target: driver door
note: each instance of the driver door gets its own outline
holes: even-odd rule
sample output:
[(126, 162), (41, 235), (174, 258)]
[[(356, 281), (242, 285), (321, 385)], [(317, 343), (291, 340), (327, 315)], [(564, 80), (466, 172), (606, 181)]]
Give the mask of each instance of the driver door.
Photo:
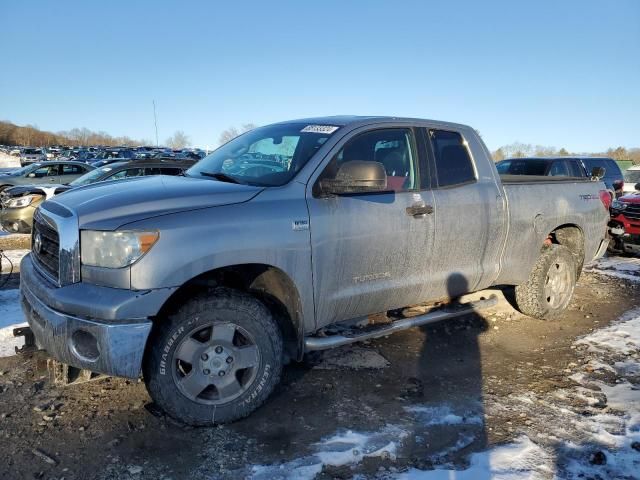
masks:
[[(423, 266), (431, 251), (434, 237), (433, 215), (416, 213), (415, 207), (429, 208), (433, 203), (431, 190), (420, 191), (420, 170), (414, 132), (412, 128), (383, 128), (362, 132), (339, 144), (331, 160), (312, 188), (308, 185), (307, 200), (309, 210), (312, 251), (312, 264), (317, 327), (340, 321), (385, 311), (419, 302), (423, 294), (424, 278)], [(350, 161), (367, 161), (383, 163), (387, 177), (387, 187), (384, 191), (325, 196), (319, 186), (322, 180), (334, 178), (341, 164)]]

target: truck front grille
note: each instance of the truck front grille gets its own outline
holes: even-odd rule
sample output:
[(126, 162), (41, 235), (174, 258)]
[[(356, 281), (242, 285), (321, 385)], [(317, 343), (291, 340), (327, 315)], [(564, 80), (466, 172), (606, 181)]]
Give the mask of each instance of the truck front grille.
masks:
[(38, 219), (34, 216), (33, 232), (32, 237), (32, 253), (38, 265), (57, 282), (59, 278), (59, 236), (57, 231)]
[(628, 204), (627, 208), (622, 212), (624, 216), (634, 220), (640, 220), (640, 205), (636, 204)]

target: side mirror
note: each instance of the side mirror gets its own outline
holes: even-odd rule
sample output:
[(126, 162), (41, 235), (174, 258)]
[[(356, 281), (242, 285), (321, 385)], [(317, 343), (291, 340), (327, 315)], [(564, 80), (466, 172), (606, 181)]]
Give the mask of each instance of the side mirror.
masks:
[(636, 183), (634, 187), (636, 191), (640, 191), (640, 183)]
[(591, 174), (591, 177), (595, 179), (599, 180), (604, 177), (605, 173), (605, 168), (601, 167), (593, 167)]
[(35, 178), (36, 176), (36, 174), (35, 173), (32, 173), (28, 174), (28, 177), (31, 178)]
[(322, 193), (336, 195), (354, 193), (376, 192), (385, 191), (387, 187), (387, 178), (385, 169), (383, 163), (368, 161), (354, 160), (346, 162), (340, 166), (335, 178), (322, 180), (320, 183)]

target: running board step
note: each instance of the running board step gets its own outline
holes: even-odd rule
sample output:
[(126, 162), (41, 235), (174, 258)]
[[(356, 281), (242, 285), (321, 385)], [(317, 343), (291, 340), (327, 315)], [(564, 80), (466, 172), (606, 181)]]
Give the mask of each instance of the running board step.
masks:
[(375, 328), (347, 334), (339, 334), (321, 337), (314, 336), (306, 337), (304, 343), (306, 351), (315, 351), (328, 349), (366, 340), (387, 336), (393, 333), (414, 327), (421, 326), (468, 314), (494, 306), (498, 303), (498, 299), (496, 295), (491, 295), (489, 298), (454, 306), (455, 310), (448, 310), (447, 307), (421, 315), (394, 321), (390, 323), (380, 325)]

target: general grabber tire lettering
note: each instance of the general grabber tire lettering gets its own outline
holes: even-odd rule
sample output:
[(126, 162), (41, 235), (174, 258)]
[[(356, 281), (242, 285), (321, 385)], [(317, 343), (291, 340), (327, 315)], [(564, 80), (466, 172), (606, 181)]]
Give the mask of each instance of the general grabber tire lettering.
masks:
[(539, 258), (534, 266), (526, 283), (517, 286), (515, 290), (517, 305), (521, 312), (529, 316), (541, 319), (552, 319), (562, 314), (570, 303), (576, 283), (576, 267), (575, 258), (567, 247), (555, 244), (543, 248)]
[(143, 368), (144, 379), (149, 393), (154, 402), (172, 417), (189, 425), (202, 426), (231, 422), (249, 415), (263, 403), (280, 381), (283, 361), (283, 341), (280, 329), (265, 305), (251, 295), (225, 288), (219, 288), (190, 299), (177, 311), (155, 325), (149, 340)]

